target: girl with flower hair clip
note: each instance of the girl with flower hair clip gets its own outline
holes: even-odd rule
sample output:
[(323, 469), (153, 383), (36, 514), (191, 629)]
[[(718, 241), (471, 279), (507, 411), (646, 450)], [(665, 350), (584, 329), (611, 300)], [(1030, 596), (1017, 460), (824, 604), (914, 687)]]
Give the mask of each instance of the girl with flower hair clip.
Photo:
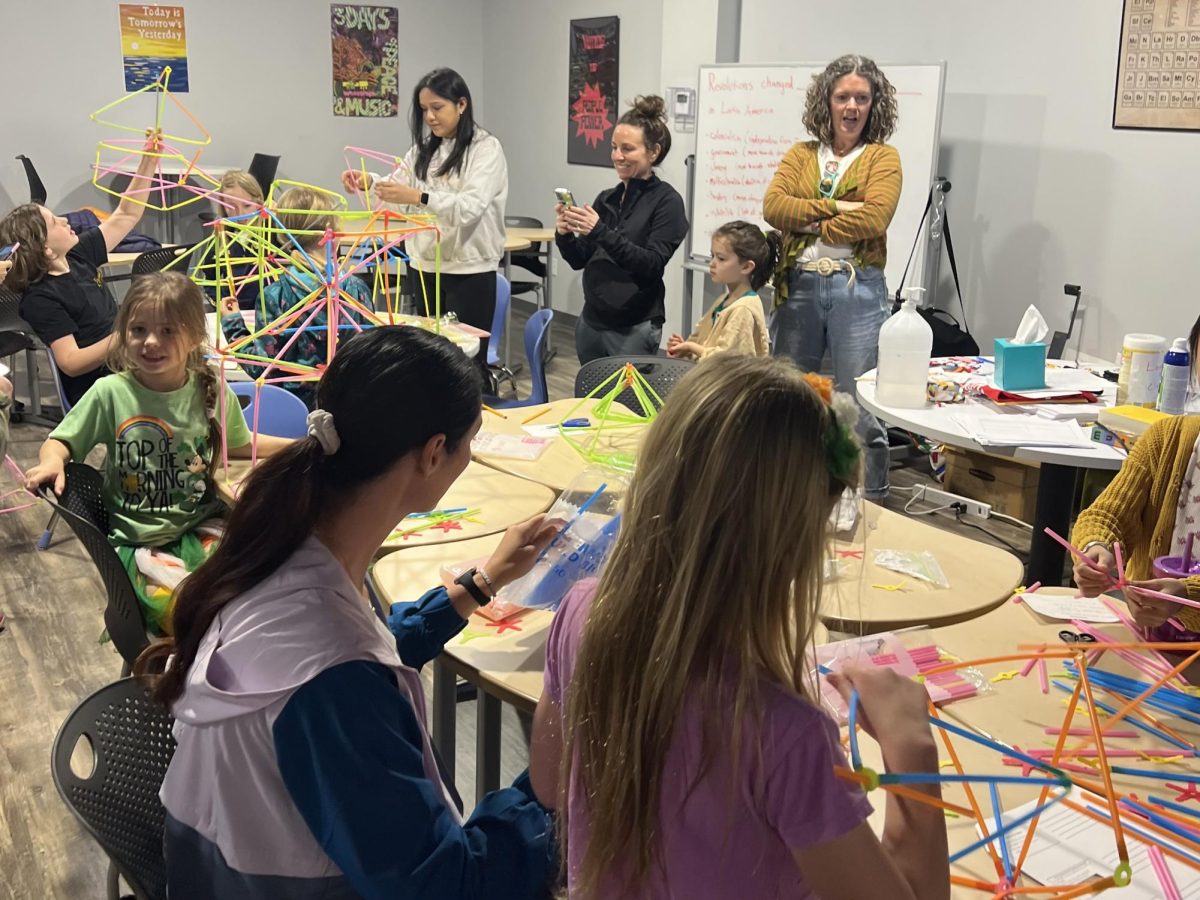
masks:
[[(833, 392), (829, 382), (778, 359), (726, 355), (702, 361), (680, 381), (646, 435), (611, 558), (601, 577), (576, 584), (555, 615), (547, 643), (543, 696), (535, 713), (530, 772), (537, 797), (556, 808), (571, 898), (734, 897), (742, 898), (947, 898), (949, 889), (945, 820), (940, 810), (889, 794), (882, 838), (865, 822), (871, 808), (859, 788), (838, 778), (834, 769), (846, 766), (836, 726), (819, 706), (806, 655), (814, 639), (831, 512), (845, 489), (859, 486), (862, 466), (853, 400)], [(935, 771), (938, 763), (922, 685), (870, 664), (829, 676), (846, 698), (857, 689), (867, 731), (879, 741), (888, 771)], [(920, 789), (938, 796), (937, 784)]]

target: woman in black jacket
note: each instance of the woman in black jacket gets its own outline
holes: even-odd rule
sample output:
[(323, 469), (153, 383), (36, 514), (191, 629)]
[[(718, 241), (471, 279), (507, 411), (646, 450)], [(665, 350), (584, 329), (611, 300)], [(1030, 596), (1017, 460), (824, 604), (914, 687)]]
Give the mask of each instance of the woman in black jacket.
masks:
[(621, 184), (598, 195), (593, 206), (556, 207), (556, 243), (563, 258), (574, 270), (583, 269), (584, 308), (576, 327), (577, 354), (581, 364), (600, 357), (658, 353), (665, 314), (663, 274), (666, 264), (685, 237), (688, 226), (682, 198), (672, 186), (658, 179), (652, 170), (666, 158), (671, 142), (662, 97), (637, 97), (613, 131), (612, 160)]

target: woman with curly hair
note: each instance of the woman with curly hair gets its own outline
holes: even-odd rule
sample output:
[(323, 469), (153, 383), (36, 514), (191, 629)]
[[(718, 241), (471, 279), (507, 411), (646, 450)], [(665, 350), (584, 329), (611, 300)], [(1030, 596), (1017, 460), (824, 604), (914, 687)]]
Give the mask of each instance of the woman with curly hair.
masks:
[[(786, 235), (775, 278), (775, 312), (771, 329), (775, 354), (791, 357), (803, 370), (818, 371), (828, 348), (838, 389), (854, 396), (854, 379), (876, 366), (879, 329), (889, 313), (884, 271), (886, 260), (886, 233), (897, 206), (902, 182), (900, 158), (895, 148), (885, 143), (895, 129), (897, 118), (895, 89), (871, 59), (848, 54), (833, 61), (814, 78), (807, 92), (804, 126), (815, 139), (795, 144), (785, 155), (763, 199), (764, 220)], [(866, 456), (865, 495), (870, 499), (880, 500), (888, 494), (888, 443), (882, 423), (861, 408), (857, 428)]]

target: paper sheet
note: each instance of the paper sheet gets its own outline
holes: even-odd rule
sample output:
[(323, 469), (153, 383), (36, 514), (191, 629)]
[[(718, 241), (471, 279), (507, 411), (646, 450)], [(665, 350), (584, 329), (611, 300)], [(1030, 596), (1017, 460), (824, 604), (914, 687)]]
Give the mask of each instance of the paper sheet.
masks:
[(1021, 594), (1019, 598), (1036, 612), (1046, 617), (1068, 621), (1074, 619), (1091, 623), (1117, 623), (1120, 619), (1101, 602), (1099, 598), (1069, 597), (1034, 592)]
[(471, 443), (472, 453), (497, 457), (530, 461), (537, 460), (553, 440), (548, 438), (512, 435), (479, 431)]
[(981, 445), (1000, 446), (1030, 446), (1091, 448), (1095, 445), (1076, 421), (1050, 420), (1027, 416), (985, 415), (963, 411), (952, 414), (953, 420)]
[[(1047, 808), (1039, 818), (1030, 851), (1025, 862), (1024, 873), (1044, 885), (1079, 884), (1093, 876), (1110, 876), (1119, 862), (1112, 830), (1108, 827), (1057, 803)], [(1146, 851), (1147, 845), (1136, 835), (1127, 832), (1129, 860), (1133, 873), (1131, 885), (1113, 892), (1123, 900), (1160, 900), (1162, 892)], [(1168, 858), (1167, 865), (1182, 896), (1191, 900), (1200, 900), (1200, 872)], [(1013, 859), (1020, 853), (1027, 829), (1023, 825), (1004, 835)], [(1036, 801), (1005, 811), (1003, 818), (1009, 822), (1033, 809)], [(1137, 828), (1137, 817), (1130, 814), (1121, 819)]]

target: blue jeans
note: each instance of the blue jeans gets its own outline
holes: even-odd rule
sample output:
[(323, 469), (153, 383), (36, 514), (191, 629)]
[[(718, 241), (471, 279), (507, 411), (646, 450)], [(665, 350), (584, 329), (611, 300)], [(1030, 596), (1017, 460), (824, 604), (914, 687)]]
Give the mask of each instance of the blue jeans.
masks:
[(662, 324), (647, 321), (623, 328), (598, 328), (588, 322), (580, 314), (576, 327), (576, 339), (577, 355), (581, 365), (598, 358), (622, 356), (657, 355), (660, 349)]
[[(883, 271), (874, 267), (858, 269), (854, 288), (848, 287), (848, 273), (838, 272), (828, 276), (793, 269), (789, 274), (789, 297), (772, 318), (771, 329), (774, 355), (791, 357), (802, 370), (819, 372), (826, 349), (830, 352), (836, 389), (857, 398), (854, 379), (877, 365), (879, 330), (888, 315), (888, 297)], [(887, 497), (889, 458), (886, 432), (880, 421), (861, 407), (856, 430), (864, 449), (866, 467), (865, 494), (870, 500)]]

